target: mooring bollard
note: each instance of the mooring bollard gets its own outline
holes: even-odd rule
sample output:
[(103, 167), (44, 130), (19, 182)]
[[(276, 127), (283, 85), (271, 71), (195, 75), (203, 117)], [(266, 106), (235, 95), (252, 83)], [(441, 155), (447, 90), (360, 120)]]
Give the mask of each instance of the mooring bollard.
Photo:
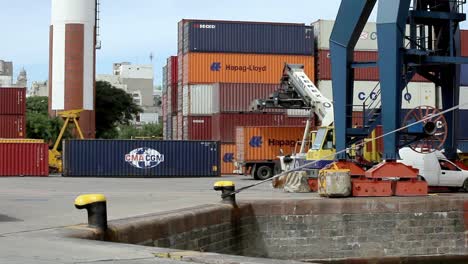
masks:
[(219, 181), (214, 184), (214, 190), (219, 191), (221, 191), (221, 196), (223, 203), (235, 204), (235, 194), (232, 193), (235, 191), (235, 186), (234, 182), (230, 181)]
[(88, 214), (88, 226), (100, 229), (104, 231), (107, 229), (107, 216), (106, 201), (106, 197), (101, 194), (87, 194), (78, 196), (75, 200), (75, 207), (78, 209), (86, 209)]

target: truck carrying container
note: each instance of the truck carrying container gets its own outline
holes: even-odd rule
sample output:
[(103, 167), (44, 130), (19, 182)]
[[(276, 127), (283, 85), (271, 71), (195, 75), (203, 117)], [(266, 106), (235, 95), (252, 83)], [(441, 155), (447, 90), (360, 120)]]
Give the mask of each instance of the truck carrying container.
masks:
[(64, 140), (63, 159), (63, 175), (70, 177), (213, 177), (220, 176), (220, 143), (213, 141), (165, 141), (143, 140)]
[(0, 143), (0, 176), (48, 176), (49, 171), (48, 160), (48, 145), (44, 143), (37, 143), (33, 140), (29, 141), (30, 143), (25, 143), (28, 141), (15, 140), (3, 140), (4, 143)]
[(279, 157), (282, 150), (285, 154), (293, 154), (299, 142), (301, 142), (304, 134), (304, 126), (296, 127), (236, 127), (236, 172), (239, 174), (251, 175), (253, 178), (263, 180), (271, 177), (280, 170)]

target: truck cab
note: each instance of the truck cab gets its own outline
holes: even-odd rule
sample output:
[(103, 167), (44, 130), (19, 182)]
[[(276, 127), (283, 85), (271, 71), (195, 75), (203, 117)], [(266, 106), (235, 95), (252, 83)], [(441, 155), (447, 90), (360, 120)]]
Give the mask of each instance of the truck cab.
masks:
[(461, 188), (465, 191), (468, 191), (468, 171), (464, 170), (448, 159), (442, 153), (438, 151), (426, 154), (418, 153), (409, 148), (402, 148), (399, 152), (401, 158), (400, 162), (418, 169), (421, 177), (427, 182), (429, 186), (440, 187), (447, 187), (455, 189)]

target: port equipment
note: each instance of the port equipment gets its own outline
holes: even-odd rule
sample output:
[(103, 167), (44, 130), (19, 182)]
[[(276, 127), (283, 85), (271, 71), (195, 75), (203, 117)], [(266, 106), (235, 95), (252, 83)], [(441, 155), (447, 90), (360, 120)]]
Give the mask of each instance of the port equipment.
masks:
[(75, 207), (80, 210), (86, 209), (88, 214), (88, 223), (89, 227), (96, 228), (105, 231), (107, 228), (107, 200), (105, 196), (101, 194), (87, 194), (78, 196), (75, 200)]
[(80, 109), (78, 110), (71, 110), (59, 112), (58, 115), (64, 119), (64, 123), (58, 136), (53, 147), (49, 152), (49, 167), (51, 171), (61, 173), (63, 170), (62, 157), (62, 153), (57, 150), (64, 135), (67, 130), (69, 124), (72, 122), (75, 124), (76, 131), (80, 139), (84, 139), (84, 137), (78, 121), (80, 116), (80, 113), (84, 111)]
[[(377, 124), (382, 124), (384, 131), (384, 151), (383, 156), (384, 162), (366, 172), (367, 183), (363, 183), (366, 187), (355, 191), (360, 196), (375, 196), (361, 191), (371, 189), (374, 183), (385, 186), (385, 192), (390, 193), (392, 189), (392, 181), (381, 181), (392, 176), (405, 180), (396, 182), (397, 195), (425, 195), (423, 184), (417, 180), (418, 173), (407, 166), (396, 163), (399, 148), (422, 141), (431, 146), (423, 151), (432, 151), (434, 147), (443, 146), (449, 159), (456, 159), (456, 147), (458, 115), (457, 110), (445, 114), (446, 135), (442, 145), (440, 135), (435, 135), (433, 129), (434, 123), (429, 120), (420, 126), (390, 134), (401, 126), (401, 93), (415, 75), (419, 74), (434, 83), (441, 91), (444, 110), (459, 105), (460, 65), (468, 63), (468, 58), (461, 57), (459, 22), (467, 20), (463, 10), (464, 0), (378, 0), (377, 29), (379, 57), (378, 61), (368, 62), (355, 62), (353, 57), (354, 49), (366, 23), (376, 4), (377, 0), (342, 0), (330, 39), (330, 48), (332, 69), (335, 112), (336, 149), (345, 149), (359, 139), (367, 136)], [(361, 128), (353, 128), (351, 120), (354, 86), (354, 69), (367, 67), (378, 67), (380, 76), (380, 85), (375, 92), (380, 96), (381, 106), (377, 107), (370, 105), (364, 111), (365, 117)], [(346, 153), (337, 154), (337, 159), (347, 161)]]

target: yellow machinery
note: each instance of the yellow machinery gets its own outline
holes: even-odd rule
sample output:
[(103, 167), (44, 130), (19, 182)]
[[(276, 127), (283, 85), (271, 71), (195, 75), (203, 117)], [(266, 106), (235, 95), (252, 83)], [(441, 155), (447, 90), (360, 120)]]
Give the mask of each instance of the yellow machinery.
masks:
[(78, 122), (80, 114), (83, 110), (79, 110), (71, 110), (59, 112), (58, 115), (64, 119), (64, 123), (54, 145), (53, 149), (49, 150), (49, 167), (52, 171), (61, 172), (63, 168), (62, 161), (62, 154), (57, 150), (70, 122), (74, 123), (78, 134), (80, 139), (84, 139), (84, 137)]

